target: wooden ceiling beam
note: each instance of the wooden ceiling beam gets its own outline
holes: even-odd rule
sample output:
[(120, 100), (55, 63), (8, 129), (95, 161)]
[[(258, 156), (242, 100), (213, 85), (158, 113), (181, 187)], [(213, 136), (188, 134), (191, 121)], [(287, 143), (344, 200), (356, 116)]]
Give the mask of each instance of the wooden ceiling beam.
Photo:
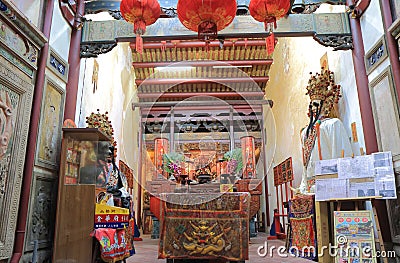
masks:
[(273, 104), (273, 100), (248, 100), (250, 101), (242, 100), (228, 100), (224, 101), (220, 100), (213, 100), (209, 101), (180, 101), (158, 102), (136, 102), (132, 103), (132, 109), (135, 110), (135, 108), (149, 109), (149, 111), (171, 110), (171, 106), (178, 110), (182, 110), (185, 109), (189, 110), (200, 109), (209, 109), (210, 106), (215, 107), (219, 107), (222, 109), (226, 109), (226, 107), (231, 107), (237, 109), (246, 109), (257, 108), (263, 105), (268, 105), (272, 108)]
[(193, 84), (216, 83), (222, 84), (231, 83), (247, 83), (258, 82), (256, 83), (263, 82), (268, 82), (269, 78), (268, 75), (264, 77), (250, 77), (244, 78), (246, 77), (240, 78), (175, 78), (167, 79), (169, 78), (159, 79), (136, 79), (135, 82), (137, 86), (142, 85), (176, 85), (184, 83), (187, 84)]
[[(161, 42), (143, 42), (143, 49), (154, 49), (175, 48), (198, 48), (207, 46), (205, 41), (189, 41), (171, 40), (171, 42), (162, 43)], [(223, 44), (219, 41), (213, 41), (209, 42), (209, 47), (221, 47), (244, 46), (248, 47), (255, 46), (266, 46), (266, 40), (239, 40), (235, 41), (229, 40), (223, 40)], [(130, 46), (132, 50), (135, 50), (136, 43), (131, 41)]]
[(133, 62), (132, 65), (135, 69), (142, 68), (168, 67), (168, 66), (172, 67), (177, 66), (181, 67), (185, 66), (196, 67), (201, 67), (224, 66), (233, 66), (237, 67), (244, 66), (270, 65), (273, 63), (273, 59), (265, 59), (261, 60), (221, 60), (217, 62), (212, 60), (200, 60), (192, 61), (170, 62)]
[(178, 92), (156, 93), (158, 92), (150, 93), (138, 93), (138, 97), (141, 98), (155, 98), (153, 99), (162, 98), (188, 98), (202, 96), (207, 96), (219, 98), (228, 97), (262, 97), (265, 95), (263, 91), (260, 91), (256, 92), (190, 92), (186, 93), (182, 92)]

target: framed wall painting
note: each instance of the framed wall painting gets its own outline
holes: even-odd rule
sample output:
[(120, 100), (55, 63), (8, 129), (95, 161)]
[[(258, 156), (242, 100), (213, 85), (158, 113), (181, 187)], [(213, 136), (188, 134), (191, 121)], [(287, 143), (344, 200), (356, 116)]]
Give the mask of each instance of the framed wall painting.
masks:
[(54, 81), (48, 77), (46, 77), (45, 82), (41, 110), (41, 114), (37, 144), (36, 161), (36, 165), (51, 169), (56, 169), (58, 165), (58, 159), (61, 141), (61, 129), (62, 125), (65, 93), (64, 89)]

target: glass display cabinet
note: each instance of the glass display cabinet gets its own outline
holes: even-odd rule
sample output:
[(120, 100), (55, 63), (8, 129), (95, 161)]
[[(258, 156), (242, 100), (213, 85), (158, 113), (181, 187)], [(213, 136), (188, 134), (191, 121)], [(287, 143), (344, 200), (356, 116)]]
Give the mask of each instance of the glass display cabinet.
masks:
[(53, 262), (92, 262), (92, 247), (93, 241), (90, 235), (94, 228), (95, 206), (97, 193), (101, 191), (105, 191), (105, 170), (106, 160), (109, 155), (109, 148), (111, 139), (95, 128), (63, 128), (63, 138), (60, 164), (59, 187), (57, 202), (56, 223), (54, 245)]

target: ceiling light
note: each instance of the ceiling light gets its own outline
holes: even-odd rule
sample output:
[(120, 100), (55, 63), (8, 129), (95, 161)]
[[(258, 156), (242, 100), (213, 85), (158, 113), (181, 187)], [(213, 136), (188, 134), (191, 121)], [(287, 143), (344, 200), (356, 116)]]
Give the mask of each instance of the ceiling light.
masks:
[(213, 66), (214, 69), (218, 69), (231, 68), (252, 68), (252, 65), (240, 65), (236, 66), (230, 65), (217, 65)]
[(155, 72), (176, 72), (189, 71), (193, 69), (195, 67), (189, 66), (169, 66), (165, 67), (155, 67)]

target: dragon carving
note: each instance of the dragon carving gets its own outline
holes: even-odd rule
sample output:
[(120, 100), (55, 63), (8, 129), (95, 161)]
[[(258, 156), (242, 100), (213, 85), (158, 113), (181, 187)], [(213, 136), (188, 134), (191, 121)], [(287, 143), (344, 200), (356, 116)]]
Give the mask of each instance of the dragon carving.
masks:
[(193, 231), (188, 234), (185, 231), (184, 236), (188, 240), (183, 242), (183, 246), (186, 250), (190, 251), (190, 255), (198, 254), (203, 255), (209, 255), (213, 256), (217, 253), (223, 250), (227, 251), (231, 249), (231, 245), (229, 242), (228, 246), (224, 238), (226, 233), (227, 233), (231, 230), (231, 226), (225, 229), (219, 226), (221, 234), (217, 234), (215, 230), (218, 225), (218, 222), (210, 226), (209, 221), (201, 220), (197, 226), (191, 221), (189, 222), (193, 229)]

